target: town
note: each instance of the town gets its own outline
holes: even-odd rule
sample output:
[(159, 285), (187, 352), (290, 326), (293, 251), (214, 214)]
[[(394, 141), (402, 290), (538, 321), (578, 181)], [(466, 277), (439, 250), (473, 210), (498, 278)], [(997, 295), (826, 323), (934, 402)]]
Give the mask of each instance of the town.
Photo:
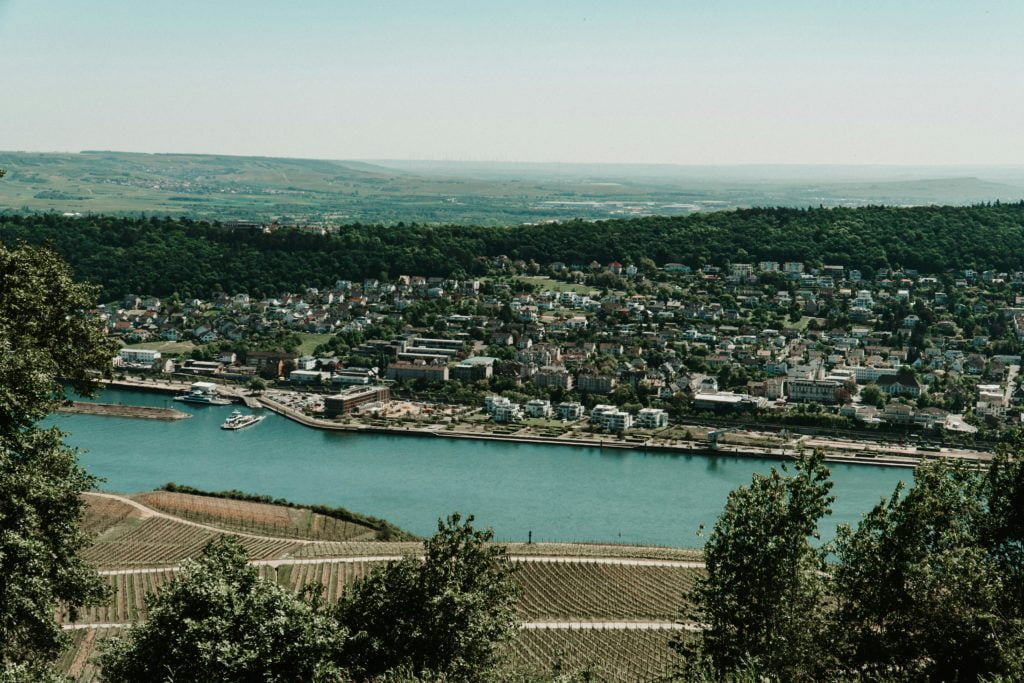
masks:
[(915, 432), (959, 439), (983, 438), (1019, 421), (1024, 394), (1016, 384), (1024, 325), (1024, 273), (962, 271), (938, 276), (888, 269), (870, 273), (835, 266), (769, 262), (696, 267), (676, 263), (540, 264), (499, 257), (488, 261), (489, 276), (473, 280), (403, 275), (392, 281), (335, 282), (332, 286), (257, 300), (244, 293), (222, 294), (208, 300), (129, 296), (94, 310), (110, 335), (126, 343), (116, 361), (124, 372), (199, 375), (280, 392), (304, 392), (287, 400), (312, 416), (339, 419), (356, 416), (387, 420), (529, 426), (537, 435), (558, 436), (582, 421), (587, 431), (620, 436), (633, 432), (672, 435), (672, 425), (733, 418), (749, 423)]

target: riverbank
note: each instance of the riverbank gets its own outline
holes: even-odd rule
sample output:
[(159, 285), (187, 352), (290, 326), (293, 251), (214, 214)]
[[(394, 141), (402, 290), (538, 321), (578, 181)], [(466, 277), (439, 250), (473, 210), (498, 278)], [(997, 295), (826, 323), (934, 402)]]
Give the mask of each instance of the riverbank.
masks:
[[(404, 426), (388, 427), (357, 422), (343, 423), (312, 417), (262, 395), (259, 400), (263, 406), (276, 413), (310, 428), (333, 431), (373, 434), (430, 437), (465, 440), (491, 441), (541, 445), (554, 445), (603, 449), (626, 450), (671, 455), (726, 456), (793, 460), (798, 451), (794, 449), (731, 445), (719, 445), (716, 449), (693, 442), (655, 443), (651, 439), (635, 440), (621, 440), (594, 434), (593, 438), (568, 437), (547, 437), (535, 435), (495, 434), (461, 431), (451, 425), (435, 424), (424, 426)], [(938, 457), (952, 457), (980, 462), (986, 461), (992, 455), (981, 453), (975, 455), (945, 453), (921, 455), (888, 453), (884, 451), (860, 451), (847, 455), (825, 449), (825, 461), (833, 463), (905, 468), (913, 468), (926, 459)]]
[[(461, 429), (453, 424), (401, 425), (389, 426), (368, 424), (357, 420), (344, 423), (310, 416), (264, 395), (256, 397), (245, 394), (239, 387), (220, 385), (219, 392), (226, 398), (245, 403), (249, 408), (264, 407), (286, 418), (313, 429), (341, 432), (398, 436), (412, 436), (542, 445), (553, 445), (614, 450), (637, 451), (654, 454), (700, 456), (726, 456), (791, 460), (798, 454), (798, 446), (777, 447), (718, 443), (716, 447), (696, 441), (670, 440), (646, 437), (621, 439), (605, 434), (584, 435), (579, 433), (555, 437), (532, 434), (499, 434)], [(912, 468), (924, 461), (939, 458), (946, 458), (978, 463), (991, 460), (991, 452), (948, 448), (941, 451), (918, 451), (914, 446), (881, 446), (850, 440), (819, 438), (809, 440), (802, 444), (805, 449), (822, 448), (826, 462), (893, 468)], [(112, 388), (178, 394), (188, 390), (190, 384), (183, 382), (147, 382), (128, 380), (109, 380), (104, 383)]]
[(168, 408), (115, 404), (84, 402), (73, 401), (68, 404), (58, 407), (57, 412), (69, 414), (84, 414), (139, 419), (147, 419), (173, 421), (193, 418), (191, 414)]

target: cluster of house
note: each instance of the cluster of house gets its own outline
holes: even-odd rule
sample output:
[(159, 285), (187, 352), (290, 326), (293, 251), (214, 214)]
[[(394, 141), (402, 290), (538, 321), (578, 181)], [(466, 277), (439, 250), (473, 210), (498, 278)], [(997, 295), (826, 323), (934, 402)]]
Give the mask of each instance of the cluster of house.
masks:
[(558, 419), (567, 422), (577, 421), (588, 415), (590, 424), (614, 432), (623, 432), (632, 428), (655, 429), (667, 427), (669, 423), (668, 413), (663, 409), (655, 408), (642, 408), (634, 415), (613, 405), (603, 404), (596, 405), (588, 412), (581, 403), (573, 401), (564, 401), (554, 405), (549, 401), (542, 399), (533, 399), (521, 405), (504, 396), (490, 395), (484, 399), (484, 410), (497, 423), (515, 423), (529, 418)]
[[(666, 264), (658, 273), (645, 276), (631, 264), (549, 265), (546, 271), (564, 281), (584, 282), (597, 270), (620, 276), (630, 285), (618, 292), (557, 285), (513, 288), (508, 281), (401, 276), (394, 281), (336, 282), (333, 287), (259, 300), (240, 294), (168, 304), (152, 297), (132, 297), (96, 310), (110, 334), (130, 343), (149, 339), (236, 340), (278, 329), (312, 332), (366, 332), (383, 322), (403, 321), (403, 312), (420, 299), (442, 303), (432, 327), (410, 327), (390, 338), (368, 339), (340, 358), (319, 358), (274, 352), (249, 352), (241, 362), (228, 353), (214, 361), (186, 361), (178, 369), (192, 372), (287, 375), (289, 382), (365, 387), (379, 380), (474, 383), (501, 377), (548, 391), (555, 405), (497, 406), (496, 420), (559, 414), (570, 398), (619, 396), (618, 388), (666, 402), (685, 395), (697, 410), (740, 411), (803, 403), (833, 406), (863, 420), (905, 421), (901, 408), (860, 405), (857, 391), (870, 383), (902, 404), (928, 393), (932, 408), (946, 404), (949, 386), (967, 381), (973, 389), (967, 412), (1003, 420), (1024, 397), (1013, 381), (1021, 357), (1012, 346), (1024, 340), (1024, 273), (966, 272), (934, 277), (907, 270), (874, 272), (869, 279), (856, 269), (771, 261), (694, 269), (684, 264)], [(161, 359), (129, 346), (120, 358), (128, 367), (152, 365)], [(635, 419), (601, 413), (590, 419), (619, 426)], [(515, 273), (528, 264), (498, 260), (503, 271)]]

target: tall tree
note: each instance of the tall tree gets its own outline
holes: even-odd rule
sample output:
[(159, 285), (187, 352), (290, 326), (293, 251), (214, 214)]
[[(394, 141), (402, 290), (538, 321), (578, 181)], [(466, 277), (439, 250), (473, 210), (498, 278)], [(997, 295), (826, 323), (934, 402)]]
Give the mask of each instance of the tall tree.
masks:
[(109, 371), (113, 349), (86, 313), (94, 304), (96, 289), (75, 282), (68, 266), (50, 250), (23, 246), (8, 249), (0, 244), (0, 578), (0, 664), (41, 662), (57, 654), (65, 639), (54, 618), (60, 604), (72, 611), (104, 596), (101, 579), (77, 554), (88, 540), (78, 525), (85, 504), (79, 495), (95, 483), (77, 464), (76, 453), (65, 445), (57, 428), (42, 429), (36, 424), (65, 399), (62, 381), (69, 381), (78, 393), (91, 393), (93, 371)]
[(475, 530), (472, 515), (462, 522), (459, 513), (438, 524), (438, 532), (426, 542), (424, 560), (408, 557), (376, 570), (349, 592), (338, 606), (339, 620), (350, 630), (350, 638), (345, 647), (345, 661), (357, 677), (367, 678), (397, 671), (411, 672), (416, 675), (441, 676), (453, 681), (478, 681), (496, 665), (496, 646), (514, 635), (518, 624), (514, 606), (519, 592), (511, 579), (512, 569), (503, 546), (490, 545), (494, 532)]
[(316, 592), (304, 599), (272, 581), (261, 578), (237, 540), (228, 536), (208, 544), (199, 558), (186, 561), (178, 575), (158, 593), (146, 597), (149, 614), (145, 622), (132, 628), (125, 638), (115, 640), (101, 657), (104, 680), (113, 683), (134, 683), (138, 681), (217, 681), (221, 683), (290, 683), (296, 681), (322, 682), (347, 680), (339, 664), (340, 648), (345, 635)]
[(915, 484), (903, 496), (901, 487), (867, 514), (855, 529), (840, 528), (836, 542), (835, 598), (837, 603), (836, 644), (847, 673), (915, 679), (972, 681), (997, 675), (1013, 675), (1024, 663), (1024, 639), (1019, 602), (1019, 556), (1013, 549), (1014, 541), (1001, 532), (1016, 514), (1006, 506), (1020, 493), (1012, 484), (1020, 479), (1020, 465), (1001, 459), (988, 473), (940, 462), (921, 465), (915, 471)]
[(826, 615), (822, 608), (826, 591), (824, 573), (826, 550), (816, 545), (818, 520), (830, 513), (832, 483), (820, 453), (801, 456), (792, 475), (773, 469), (768, 476), (755, 474), (750, 486), (742, 486), (729, 494), (725, 508), (705, 546), (706, 578), (700, 579), (689, 597), (697, 609), (685, 611), (683, 617), (706, 625), (698, 640), (680, 639), (673, 644), (686, 658), (705, 657), (721, 676), (752, 667), (779, 680), (813, 680), (826, 659)]

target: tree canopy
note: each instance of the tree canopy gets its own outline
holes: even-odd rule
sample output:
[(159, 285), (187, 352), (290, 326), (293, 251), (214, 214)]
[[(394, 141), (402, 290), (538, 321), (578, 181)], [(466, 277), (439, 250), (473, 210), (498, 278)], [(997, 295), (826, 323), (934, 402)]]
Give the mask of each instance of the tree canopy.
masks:
[(463, 522), (457, 513), (438, 525), (438, 532), (425, 543), (425, 559), (407, 557), (376, 570), (355, 586), (338, 605), (339, 621), (351, 632), (345, 647), (345, 661), (358, 679), (400, 671), (461, 681), (481, 680), (496, 665), (496, 646), (514, 635), (519, 624), (514, 609), (519, 592), (511, 579), (512, 568), (503, 546), (490, 545), (493, 532), (474, 529), (472, 515)]
[(84, 503), (79, 495), (95, 483), (78, 465), (75, 452), (64, 444), (58, 429), (43, 429), (35, 424), (65, 399), (62, 381), (70, 381), (80, 394), (92, 390), (92, 372), (109, 370), (113, 351), (97, 327), (82, 314), (94, 304), (96, 289), (73, 281), (70, 268), (50, 250), (21, 246), (10, 249), (0, 245), (0, 577), (0, 664), (44, 662), (58, 653), (65, 639), (54, 618), (59, 607), (74, 612), (76, 608), (102, 598), (105, 589), (97, 574), (76, 554), (88, 542), (79, 525)]
[(104, 680), (114, 683), (133, 683), (146, 680), (286, 683), (296, 681), (344, 681), (339, 654), (345, 635), (315, 592), (306, 599), (260, 576), (236, 538), (227, 537), (209, 543), (199, 558), (186, 561), (174, 579), (158, 593), (147, 595), (148, 619), (130, 630), (124, 639), (116, 639), (101, 657)]
[(696, 214), (683, 217), (656, 217), (499, 228), (443, 225), (343, 225), (334, 234), (320, 235), (283, 227), (272, 234), (230, 230), (190, 219), (130, 218), (103, 216), (65, 217), (54, 214), (0, 216), (0, 242), (48, 243), (71, 263), (80, 278), (103, 285), (104, 297), (113, 298), (129, 293), (205, 296), (219, 290), (264, 295), (332, 284), (338, 279), (397, 277), (400, 273), (433, 276), (477, 275), (485, 271), (486, 259), (501, 256), (546, 264), (559, 261), (569, 265), (616, 261), (646, 265), (679, 262), (694, 267), (725, 264), (737, 260), (824, 263), (866, 270), (902, 266), (928, 274), (968, 268), (1021, 269), (1024, 265), (1024, 202), (960, 207), (761, 208)]
[(698, 662), (710, 661), (717, 675), (751, 671), (782, 680), (943, 680), (948, 681), (1013, 680), (1024, 667), (1024, 528), (1021, 511), (1024, 498), (1024, 441), (1018, 436), (1003, 446), (987, 469), (941, 461), (922, 464), (915, 470), (913, 487), (900, 486), (863, 518), (856, 527), (841, 527), (834, 542), (816, 547), (809, 543), (821, 518), (827, 513), (829, 476), (818, 455), (801, 460), (795, 476), (755, 476), (752, 485), (733, 492), (706, 548), (708, 575), (691, 594), (699, 608), (695, 616), (708, 626), (694, 646), (679, 648)]

